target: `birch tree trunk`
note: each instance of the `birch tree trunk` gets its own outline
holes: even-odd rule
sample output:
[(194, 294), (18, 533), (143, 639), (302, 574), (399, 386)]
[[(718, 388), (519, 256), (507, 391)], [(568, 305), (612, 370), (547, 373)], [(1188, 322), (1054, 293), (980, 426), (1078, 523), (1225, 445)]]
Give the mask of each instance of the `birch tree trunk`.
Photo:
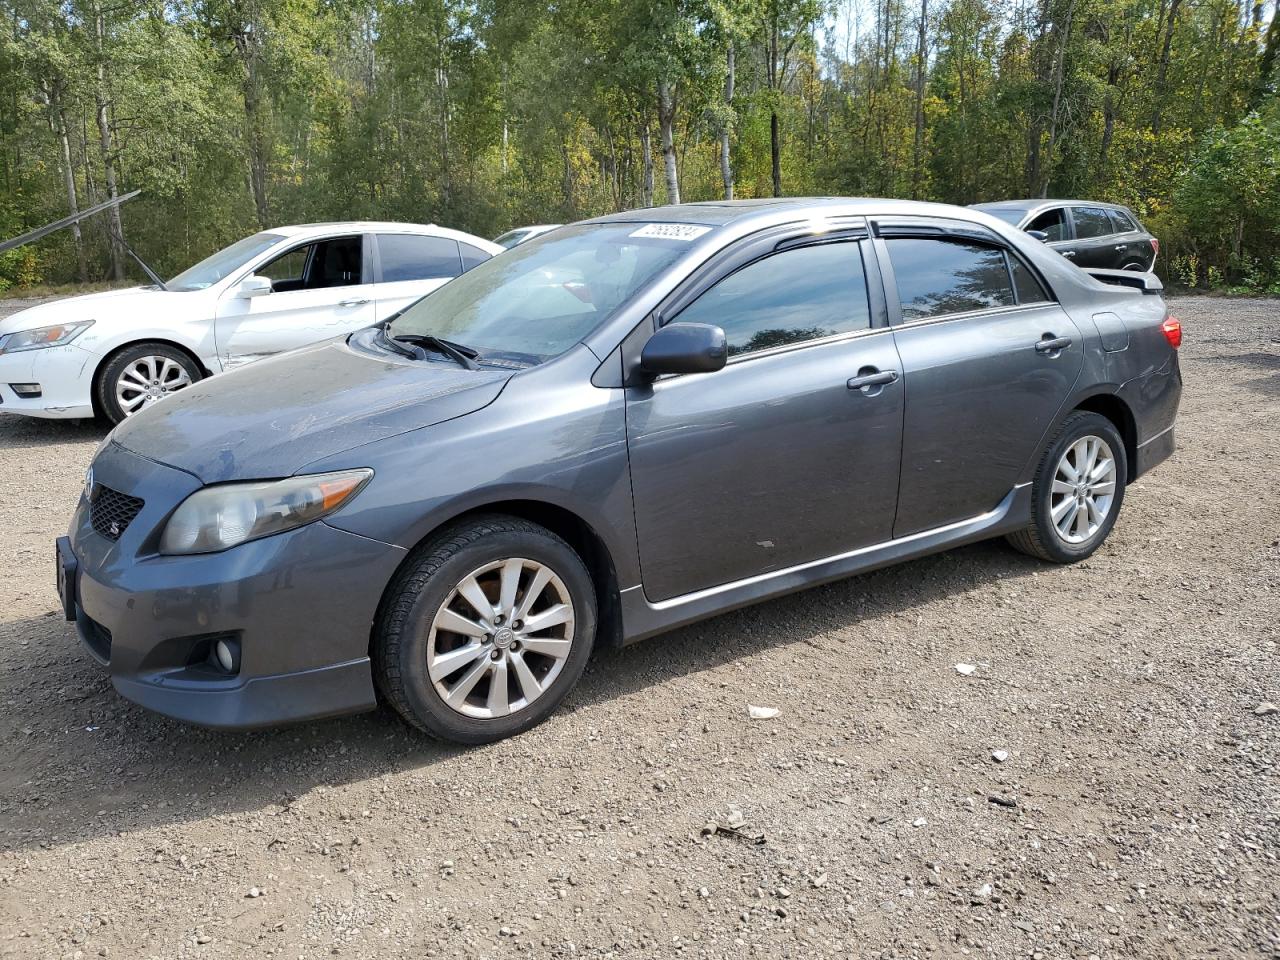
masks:
[(915, 123), (913, 153), (913, 171), (912, 198), (919, 201), (921, 192), (923, 152), (925, 127), (924, 104), (925, 76), (925, 65), (927, 50), (927, 35), (928, 0), (921, 0), (921, 9), (918, 26), (917, 49), (917, 64), (915, 90)]
[(735, 54), (733, 44), (729, 43), (726, 53), (726, 65), (727, 69), (724, 95), (725, 117), (721, 130), (720, 141), (720, 165), (725, 200), (733, 200), (734, 193), (730, 151), (733, 120), (733, 105), (735, 77)]
[(658, 83), (659, 118), (667, 198), (668, 203), (677, 204), (681, 203), (674, 139), (674, 122), (676, 110), (676, 100), (672, 84), (664, 79)]
[[(115, 199), (118, 195), (118, 189), (113, 140), (109, 114), (110, 101), (105, 49), (105, 15), (100, 3), (95, 3), (93, 10), (93, 23), (96, 60), (94, 91), (95, 115), (105, 182), (108, 198)], [(124, 264), (123, 233), (119, 204), (111, 207), (108, 212), (109, 247), (112, 278), (118, 282), (125, 280)]]
[(652, 207), (654, 201), (655, 179), (650, 131), (647, 123), (642, 123), (640, 130), (640, 135), (642, 151), (642, 190), (641, 199), (643, 207)]

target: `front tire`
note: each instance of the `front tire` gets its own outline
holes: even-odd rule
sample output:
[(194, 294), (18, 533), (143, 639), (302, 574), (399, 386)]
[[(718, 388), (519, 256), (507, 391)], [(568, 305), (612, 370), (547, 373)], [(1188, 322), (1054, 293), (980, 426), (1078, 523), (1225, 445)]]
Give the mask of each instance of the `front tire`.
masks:
[(142, 342), (120, 349), (108, 359), (97, 379), (95, 394), (97, 406), (104, 418), (114, 425), (155, 402), (202, 379), (203, 372), (198, 364), (182, 350), (169, 344), (157, 342)]
[(435, 737), (470, 745), (496, 741), (526, 731), (553, 712), (580, 678), (592, 650), (596, 627), (596, 597), (591, 577), (579, 556), (566, 542), (544, 527), (518, 518), (496, 515), (476, 518), (450, 529), (421, 549), (393, 581), (376, 621), (372, 647), (374, 678), (381, 694), (409, 724)]
[(1008, 541), (1019, 551), (1054, 563), (1075, 563), (1088, 557), (1102, 544), (1115, 524), (1123, 502), (1128, 466), (1123, 440), (1112, 422), (1098, 413), (1076, 410), (1065, 419), (1043, 453), (1032, 486), (1032, 520), (1025, 529), (1006, 536)]

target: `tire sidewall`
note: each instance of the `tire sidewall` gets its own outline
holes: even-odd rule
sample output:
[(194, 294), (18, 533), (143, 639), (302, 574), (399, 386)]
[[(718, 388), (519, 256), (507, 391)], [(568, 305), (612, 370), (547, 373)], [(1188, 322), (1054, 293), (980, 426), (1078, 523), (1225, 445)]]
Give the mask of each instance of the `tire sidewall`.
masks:
[(161, 356), (172, 360), (182, 366), (194, 384), (203, 378), (203, 373), (198, 365), (182, 349), (159, 342), (142, 342), (120, 349), (107, 360), (97, 381), (97, 405), (103, 417), (112, 424), (117, 424), (127, 418), (116, 399), (115, 386), (125, 367), (143, 356)]
[[(1070, 563), (1082, 560), (1093, 554), (1109, 535), (1117, 520), (1123, 505), (1128, 470), (1127, 455), (1123, 439), (1111, 421), (1099, 414), (1088, 412), (1076, 412), (1065, 421), (1041, 462), (1033, 488), (1033, 520), (1041, 546), (1058, 562)], [(1110, 447), (1116, 463), (1116, 489), (1110, 511), (1099, 530), (1088, 540), (1080, 544), (1069, 544), (1060, 537), (1051, 517), (1051, 491), (1058, 464), (1068, 448), (1084, 436), (1101, 437)]]
[[(452, 553), (433, 570), (425, 588), (414, 597), (402, 627), (398, 652), (398, 663), (404, 695), (415, 716), (428, 731), (443, 738), (467, 744), (485, 743), (516, 735), (541, 722), (557, 708), (578, 681), (590, 656), (596, 632), (596, 608), (594, 588), (589, 574), (576, 552), (565, 542), (548, 531), (537, 533), (513, 529), (491, 534)], [(548, 566), (563, 582), (571, 595), (574, 618), (574, 640), (570, 654), (555, 681), (531, 706), (509, 716), (493, 720), (482, 720), (466, 717), (447, 706), (436, 690), (427, 672), (427, 645), (431, 626), (438, 609), (459, 582), (477, 568), (494, 561), (519, 556)]]

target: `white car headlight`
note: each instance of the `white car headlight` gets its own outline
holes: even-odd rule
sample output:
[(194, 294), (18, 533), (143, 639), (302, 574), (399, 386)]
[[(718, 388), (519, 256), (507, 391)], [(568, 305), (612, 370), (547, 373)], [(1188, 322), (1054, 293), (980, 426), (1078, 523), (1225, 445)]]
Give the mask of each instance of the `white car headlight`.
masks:
[(54, 325), (11, 333), (0, 337), (0, 354), (11, 353), (66, 345), (75, 339), (93, 324), (92, 320)]
[(228, 484), (206, 487), (188, 496), (169, 519), (161, 536), (160, 553), (173, 555), (218, 552), (245, 542), (289, 530), (314, 521), (334, 511), (356, 494), (374, 474), (370, 469), (356, 469), (331, 473), (300, 476), (278, 481)]

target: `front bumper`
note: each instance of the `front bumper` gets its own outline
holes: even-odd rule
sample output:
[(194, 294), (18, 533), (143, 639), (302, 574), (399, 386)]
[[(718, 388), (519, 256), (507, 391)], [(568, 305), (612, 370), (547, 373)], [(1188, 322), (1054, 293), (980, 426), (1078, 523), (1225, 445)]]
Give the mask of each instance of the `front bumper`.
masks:
[[(93, 377), (99, 357), (71, 343), (66, 346), (24, 351), (0, 355), (0, 411), (44, 418), (91, 418), (94, 414), (91, 395)], [(11, 387), (13, 383), (39, 383), (41, 388), (41, 397), (25, 397), (17, 395)]]
[[(156, 712), (196, 725), (233, 729), (251, 729), (372, 709), (376, 704), (368, 653), (370, 631), (383, 590), (406, 553), (402, 548), (341, 531), (321, 521), (211, 555), (161, 556), (155, 550), (164, 522), (182, 500), (201, 485), (192, 475), (133, 455), (112, 442), (94, 461), (94, 482), (144, 500), (142, 508), (114, 542), (93, 529), (88, 501), (82, 497), (65, 547), (74, 555), (67, 593), (83, 646), (108, 669), (115, 689), (126, 698)], [(238, 672), (233, 675), (219, 669), (210, 653), (219, 638), (236, 643), (240, 652)]]

